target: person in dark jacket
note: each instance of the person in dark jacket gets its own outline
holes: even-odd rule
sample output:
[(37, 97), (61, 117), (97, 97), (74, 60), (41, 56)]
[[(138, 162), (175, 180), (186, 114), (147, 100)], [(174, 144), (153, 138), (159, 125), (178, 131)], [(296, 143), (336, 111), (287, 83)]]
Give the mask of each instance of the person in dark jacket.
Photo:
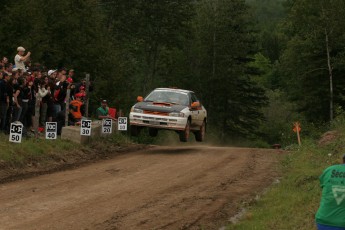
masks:
[(59, 77), (60, 79), (56, 84), (54, 91), (54, 112), (55, 116), (60, 112), (65, 110), (65, 101), (67, 93), (67, 89), (69, 85), (69, 84), (66, 80), (66, 76), (63, 74), (59, 73)]
[(1, 123), (0, 127), (1, 131), (5, 132), (6, 130), (7, 111), (9, 106), (9, 99), (7, 94), (8, 90), (8, 85), (10, 78), (10, 76), (6, 73), (4, 73), (2, 74), (3, 78), (0, 82), (0, 113)]

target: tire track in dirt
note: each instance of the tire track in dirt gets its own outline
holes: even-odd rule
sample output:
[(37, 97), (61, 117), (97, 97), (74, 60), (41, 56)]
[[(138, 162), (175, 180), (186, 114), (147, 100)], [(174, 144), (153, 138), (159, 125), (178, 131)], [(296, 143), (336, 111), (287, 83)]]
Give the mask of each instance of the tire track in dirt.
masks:
[(279, 154), (276, 150), (210, 147), (203, 147), (157, 147), (153, 149), (129, 154), (73, 170), (51, 174), (16, 182), (0, 185), (0, 229), (176, 229), (199, 229), (203, 226), (207, 229), (215, 229), (225, 223), (231, 216), (235, 214), (243, 201), (250, 199), (272, 183), (273, 179), (277, 177), (276, 166)]

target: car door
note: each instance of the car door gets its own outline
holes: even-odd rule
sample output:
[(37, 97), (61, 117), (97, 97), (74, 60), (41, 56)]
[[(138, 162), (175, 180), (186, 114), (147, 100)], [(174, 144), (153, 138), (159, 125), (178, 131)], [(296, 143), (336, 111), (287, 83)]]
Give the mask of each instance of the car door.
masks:
[[(195, 109), (191, 108), (192, 120), (192, 124), (190, 124), (194, 127), (198, 127), (203, 123), (200, 120), (200, 113), (201, 105), (200, 107)], [(199, 101), (195, 94), (193, 93), (191, 93), (191, 103), (195, 102), (199, 102)]]

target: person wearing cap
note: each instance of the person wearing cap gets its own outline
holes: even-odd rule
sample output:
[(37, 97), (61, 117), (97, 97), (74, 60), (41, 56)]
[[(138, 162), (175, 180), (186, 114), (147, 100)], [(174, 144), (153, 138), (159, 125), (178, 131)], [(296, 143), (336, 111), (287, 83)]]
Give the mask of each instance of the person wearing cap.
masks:
[(18, 52), (14, 59), (15, 65), (17, 69), (21, 69), (24, 72), (26, 72), (25, 64), (24, 64), (29, 58), (31, 54), (31, 52), (28, 52), (24, 57), (25, 50), (26, 49), (25, 48), (21, 47), (21, 46), (17, 48), (17, 52)]
[(315, 217), (318, 230), (345, 230), (345, 155), (343, 155), (342, 164), (335, 165), (331, 166), (324, 170), (320, 178), (319, 177), (322, 190), (322, 195), (320, 205)]
[(96, 112), (97, 114), (97, 118), (100, 120), (105, 119), (109, 119), (107, 118), (115, 120), (114, 118), (109, 115), (109, 108), (106, 100), (102, 100), (101, 103), (101, 107), (98, 108)]
[(48, 72), (48, 76), (49, 78), (54, 80), (55, 81), (57, 73), (57, 70), (49, 70)]

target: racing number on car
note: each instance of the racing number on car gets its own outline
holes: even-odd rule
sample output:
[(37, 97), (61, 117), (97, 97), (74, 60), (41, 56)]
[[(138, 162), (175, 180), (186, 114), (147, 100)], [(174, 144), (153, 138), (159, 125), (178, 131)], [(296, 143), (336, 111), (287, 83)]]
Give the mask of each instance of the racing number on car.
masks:
[(91, 136), (91, 122), (93, 121), (89, 120), (82, 120), (81, 123), (81, 128), (80, 135), (85, 136)]
[(10, 130), (10, 132), (9, 141), (15, 143), (21, 143), (22, 138), (23, 126), (24, 125), (20, 124), (11, 123)]
[(50, 140), (54, 140), (57, 139), (57, 122), (46, 122), (46, 130), (45, 135), (46, 139)]
[(103, 119), (102, 124), (102, 133), (105, 134), (111, 134), (112, 132), (112, 119)]
[(127, 117), (119, 117), (118, 120), (118, 130), (123, 131), (127, 131)]

